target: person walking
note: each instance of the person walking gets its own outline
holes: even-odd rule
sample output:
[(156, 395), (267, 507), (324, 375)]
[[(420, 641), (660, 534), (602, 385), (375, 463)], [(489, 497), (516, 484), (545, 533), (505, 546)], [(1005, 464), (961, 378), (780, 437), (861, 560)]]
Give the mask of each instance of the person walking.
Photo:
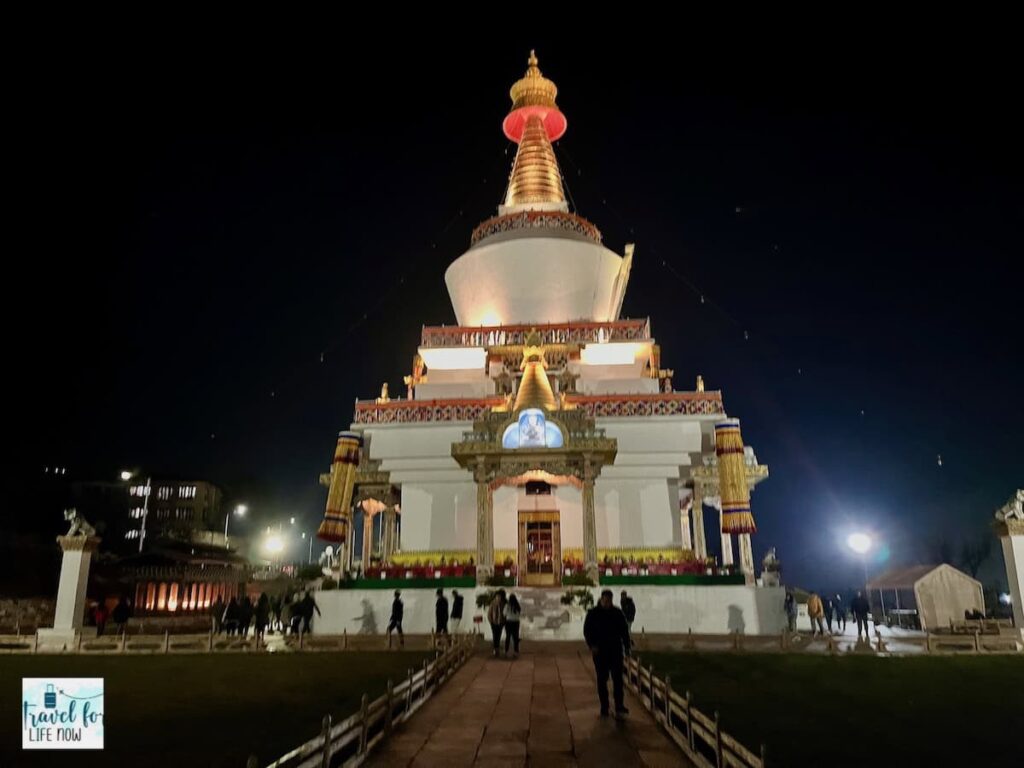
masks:
[(225, 608), (224, 602), (219, 595), (211, 607), (211, 616), (214, 634), (220, 634), (222, 627), (223, 616)]
[(449, 604), (447, 598), (444, 596), (443, 589), (439, 588), (436, 592), (437, 598), (435, 606), (436, 634), (448, 636)]
[(488, 608), (488, 621), (491, 627), (493, 647), (493, 656), (497, 657), (499, 653), (500, 642), (505, 619), (504, 616), (504, 610), (506, 599), (506, 594), (504, 590), (498, 590), (493, 597)]
[(862, 592), (858, 590), (855, 596), (851, 602), (851, 609), (854, 618), (857, 624), (857, 632), (858, 642), (860, 641), (862, 629), (865, 642), (870, 640), (868, 632), (868, 616), (870, 609), (869, 604)]
[(846, 625), (846, 612), (845, 605), (843, 604), (841, 596), (837, 594), (834, 599), (835, 613), (836, 627), (839, 634), (845, 633)]
[(302, 629), (303, 634), (310, 634), (312, 631), (311, 626), (311, 622), (313, 618), (314, 611), (319, 617), (321, 613), (311, 593), (307, 591), (300, 604), (302, 621), (303, 624)]
[(505, 656), (508, 656), (510, 641), (513, 643), (513, 657), (518, 659), (520, 642), (520, 632), (521, 610), (520, 604), (515, 594), (511, 594), (504, 608), (505, 630)]
[(254, 609), (254, 633), (256, 638), (257, 644), (264, 642), (266, 628), (270, 618), (270, 605), (269, 598), (266, 593), (261, 593)]
[(112, 619), (117, 626), (117, 632), (119, 635), (124, 633), (127, 622), (130, 616), (130, 609), (126, 600), (121, 597), (112, 612)]
[(464, 598), (457, 590), (453, 589), (452, 605), (451, 610), (451, 631), (453, 635), (459, 632), (460, 627), (463, 616)]
[(398, 631), (400, 646), (404, 647), (404, 635), (402, 625), (404, 614), (404, 604), (401, 598), (401, 591), (395, 589), (389, 624), (387, 628), (388, 644), (390, 648), (391, 642), (391, 634), (394, 630)]
[(825, 618), (829, 634), (832, 635), (832, 625), (835, 612), (835, 607), (832, 599), (828, 598), (825, 602)]
[(626, 590), (622, 590), (620, 596), (620, 607), (626, 620), (628, 626), (631, 631), (636, 614), (636, 609), (635, 602), (627, 594)]
[(239, 615), (240, 607), (235, 597), (231, 596), (228, 604), (225, 609), (222, 619), (222, 625), (225, 629), (228, 636), (233, 636), (238, 629), (239, 623)]
[(602, 591), (599, 603), (588, 611), (584, 624), (584, 637), (594, 659), (601, 717), (609, 715), (609, 704), (607, 686), (609, 675), (612, 680), (616, 719), (621, 719), (629, 712), (624, 704), (623, 681), (623, 653), (628, 654), (631, 646), (628, 624), (621, 609), (612, 604), (613, 592), (607, 589)]
[(271, 631), (277, 630), (284, 634), (284, 628), (282, 623), (283, 603), (283, 596), (279, 594), (270, 599), (271, 620), (270, 627)]
[(824, 636), (824, 625), (823, 621), (824, 613), (824, 609), (821, 598), (816, 592), (812, 592), (809, 597), (807, 605), (812, 634), (812, 638), (818, 633)]
[(105, 603), (106, 602), (100, 601), (93, 610), (93, 617), (97, 630), (97, 636), (102, 636), (104, 632), (107, 621), (109, 617), (109, 613)]
[(796, 625), (798, 610), (794, 594), (787, 590), (784, 602), (784, 610), (786, 615), (788, 628), (789, 632), (796, 632)]
[(253, 617), (253, 605), (251, 600), (247, 594), (239, 604), (238, 619), (239, 629), (239, 633), (242, 637), (246, 637)]

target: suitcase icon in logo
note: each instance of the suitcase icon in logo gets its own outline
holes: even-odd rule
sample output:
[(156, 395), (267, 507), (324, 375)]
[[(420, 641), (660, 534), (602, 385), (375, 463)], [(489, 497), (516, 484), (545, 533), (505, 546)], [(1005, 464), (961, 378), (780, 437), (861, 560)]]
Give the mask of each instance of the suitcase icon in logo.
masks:
[(56, 694), (53, 684), (47, 684), (45, 693), (44, 694), (44, 705), (46, 709), (51, 709), (56, 708)]

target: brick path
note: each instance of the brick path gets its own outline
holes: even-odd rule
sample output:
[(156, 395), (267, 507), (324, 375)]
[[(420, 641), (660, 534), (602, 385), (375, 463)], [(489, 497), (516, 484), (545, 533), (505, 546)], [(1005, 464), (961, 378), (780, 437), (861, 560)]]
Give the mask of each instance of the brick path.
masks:
[(369, 766), (442, 766), (452, 768), (463, 766), (615, 766), (690, 766), (689, 762), (659, 729), (643, 706), (627, 692), (626, 703), (631, 712), (625, 723), (599, 717), (592, 662), (587, 655), (579, 654), (579, 644), (545, 644), (513, 661), (475, 656), (417, 713), (371, 755)]

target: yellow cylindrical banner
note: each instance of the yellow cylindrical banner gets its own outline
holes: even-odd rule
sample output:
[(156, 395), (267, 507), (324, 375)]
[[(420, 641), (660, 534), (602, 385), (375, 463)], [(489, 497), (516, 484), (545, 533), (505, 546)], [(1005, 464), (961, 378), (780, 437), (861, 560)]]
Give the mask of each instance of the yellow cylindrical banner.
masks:
[(318, 537), (325, 541), (338, 543), (346, 541), (350, 520), (350, 511), (362, 437), (356, 432), (340, 432), (337, 443), (331, 471), (331, 478), (324, 518), (318, 530)]
[(749, 490), (747, 483), (743, 443), (738, 420), (731, 419), (715, 425), (716, 452), (718, 460), (719, 485), (722, 508), (722, 532), (731, 534), (756, 533), (756, 525), (751, 512)]

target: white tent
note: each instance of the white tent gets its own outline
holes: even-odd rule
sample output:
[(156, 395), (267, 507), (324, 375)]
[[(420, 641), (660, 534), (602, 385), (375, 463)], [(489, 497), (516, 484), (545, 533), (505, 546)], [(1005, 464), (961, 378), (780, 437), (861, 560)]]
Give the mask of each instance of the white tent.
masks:
[(965, 611), (985, 611), (982, 584), (977, 580), (948, 564), (917, 566), (890, 571), (870, 581), (867, 585), (874, 615), (916, 610), (921, 630), (932, 630), (949, 627), (951, 621), (965, 619)]

